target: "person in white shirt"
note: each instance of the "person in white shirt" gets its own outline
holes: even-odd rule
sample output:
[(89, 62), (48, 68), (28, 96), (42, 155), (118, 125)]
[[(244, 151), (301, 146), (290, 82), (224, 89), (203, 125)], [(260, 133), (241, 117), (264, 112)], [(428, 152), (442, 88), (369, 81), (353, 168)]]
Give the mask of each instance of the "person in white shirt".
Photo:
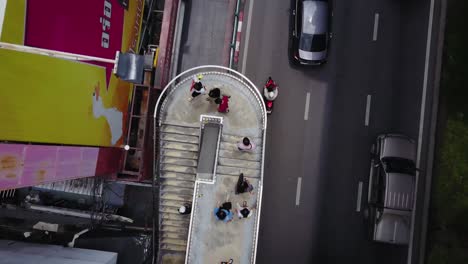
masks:
[(206, 94), (206, 90), (204, 85), (201, 82), (202, 77), (203, 79), (203, 75), (200, 74), (193, 77), (191, 88), (190, 86), (191, 97), (189, 97), (188, 101), (191, 101), (198, 96), (202, 94)]
[(191, 213), (191, 204), (186, 204), (182, 206), (181, 206), (178, 211), (179, 213), (179, 214), (183, 215), (187, 215)]
[(242, 206), (239, 205), (239, 203), (237, 203), (237, 209), (236, 209), (239, 219), (245, 218), (249, 218), (252, 215), (254, 208), (249, 208), (246, 201), (244, 201)]
[(240, 142), (238, 142), (237, 146), (240, 151), (246, 151), (246, 152), (255, 150), (256, 146), (253, 142), (252, 143), (248, 137), (244, 137), (242, 141)]

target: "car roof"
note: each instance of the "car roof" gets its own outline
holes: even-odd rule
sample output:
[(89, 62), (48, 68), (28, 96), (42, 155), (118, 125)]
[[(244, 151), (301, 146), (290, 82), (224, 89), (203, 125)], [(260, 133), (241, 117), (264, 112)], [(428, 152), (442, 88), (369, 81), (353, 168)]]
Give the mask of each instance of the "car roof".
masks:
[(319, 1), (307, 0), (303, 2), (302, 23), (302, 32), (305, 34), (325, 34), (328, 30), (328, 1)]
[(400, 135), (389, 135), (384, 138), (382, 149), (382, 158), (388, 157), (401, 158), (410, 160), (414, 162), (415, 160), (415, 153), (416, 147), (414, 142), (408, 138), (404, 137)]

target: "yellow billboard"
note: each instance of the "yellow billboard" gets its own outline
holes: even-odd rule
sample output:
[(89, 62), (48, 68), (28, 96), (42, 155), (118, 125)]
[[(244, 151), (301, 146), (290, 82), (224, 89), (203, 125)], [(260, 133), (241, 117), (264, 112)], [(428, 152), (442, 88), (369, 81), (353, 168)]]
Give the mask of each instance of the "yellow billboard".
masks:
[[(118, 146), (123, 143), (128, 122), (127, 113), (132, 90), (132, 86), (116, 78), (111, 72), (113, 65), (109, 64), (78, 62), (38, 55), (0, 49), (0, 124), (0, 140), (75, 145), (102, 146)], [(88, 0), (76, 1), (48, 0), (48, 5), (43, 5), (42, 1), (8, 0), (0, 41), (112, 59), (117, 50), (127, 51), (137, 49), (143, 5), (143, 0), (132, 0), (125, 7), (119, 0)], [(73, 14), (63, 16), (63, 10), (74, 10)]]

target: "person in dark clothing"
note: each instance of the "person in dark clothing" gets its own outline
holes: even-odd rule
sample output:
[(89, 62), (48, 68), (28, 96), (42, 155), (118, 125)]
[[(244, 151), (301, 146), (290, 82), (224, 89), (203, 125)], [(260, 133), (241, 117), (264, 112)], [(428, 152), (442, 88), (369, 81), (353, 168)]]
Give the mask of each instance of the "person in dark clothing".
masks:
[(209, 94), (209, 97), (214, 99), (219, 98), (220, 98), (221, 94), (221, 92), (219, 88), (214, 88), (210, 90), (208, 96)]
[(182, 206), (181, 206), (178, 211), (180, 213), (178, 214), (185, 215), (190, 214), (191, 212), (191, 204), (186, 204)]
[(245, 193), (246, 192), (250, 192), (250, 194), (253, 190), (253, 185), (244, 177), (243, 173), (241, 173), (238, 180), (235, 191), (235, 194)]

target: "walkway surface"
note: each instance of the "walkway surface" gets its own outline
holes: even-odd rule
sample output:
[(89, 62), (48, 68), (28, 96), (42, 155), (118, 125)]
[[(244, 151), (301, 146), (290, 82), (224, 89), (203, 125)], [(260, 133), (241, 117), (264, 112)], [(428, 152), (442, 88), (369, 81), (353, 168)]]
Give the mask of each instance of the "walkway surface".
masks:
[[(255, 257), (260, 204), (262, 191), (263, 149), (265, 121), (260, 97), (255, 91), (255, 87), (250, 88), (246, 83), (224, 72), (204, 72), (202, 82), (208, 90), (215, 87), (220, 88), (223, 94), (230, 95), (230, 112), (226, 114), (217, 113), (216, 105), (206, 100), (207, 96), (202, 95), (189, 102), (189, 90), (193, 75), (188, 76), (171, 88), (164, 100), (159, 112), (160, 130), (177, 132), (180, 137), (185, 133), (190, 137), (197, 136), (190, 144), (183, 140), (173, 141), (162, 140), (160, 150), (160, 160), (164, 160), (168, 151), (179, 151), (177, 155), (171, 155), (171, 164), (160, 163), (160, 178), (169, 173), (177, 174), (180, 179), (184, 175), (196, 175), (193, 192), (187, 192), (181, 189), (167, 191), (167, 187), (161, 186), (161, 204), (168, 204), (167, 198), (182, 197), (177, 200), (190, 199), (189, 195), (193, 195), (193, 205), (188, 238), (176, 240), (164, 240), (165, 234), (160, 239), (161, 256), (168, 263), (182, 263), (182, 246), (187, 244), (187, 263), (217, 263), (231, 259), (236, 263), (253, 263)], [(201, 167), (206, 168), (206, 166), (186, 166), (186, 157), (201, 153), (195, 139), (204, 138), (200, 132), (200, 115), (218, 116), (223, 119), (220, 129), (220, 135), (216, 150), (216, 169), (211, 178), (206, 178), (206, 171), (196, 171)], [(247, 219), (241, 219), (234, 217), (233, 221), (226, 223), (215, 219), (214, 209), (227, 201), (231, 202), (234, 209), (245, 201), (249, 207), (255, 208), (251, 217)], [(240, 173), (244, 174), (254, 186), (253, 194), (234, 195), (234, 189)], [(257, 145), (255, 151), (248, 153), (240, 152), (235, 145), (245, 136), (250, 137)], [(177, 212), (175, 206), (172, 211), (163, 210), (160, 224), (164, 222), (164, 215), (167, 211), (175, 218)], [(174, 254), (177, 244), (181, 246), (178, 253)], [(170, 230), (163, 224), (162, 230)], [(202, 161), (195, 157), (197, 164)]]
[(185, 6), (185, 12), (180, 49), (180, 55), (178, 68), (180, 72), (184, 71), (193, 67), (201, 65), (222, 65), (227, 66), (229, 55), (229, 42), (231, 42), (234, 17), (235, 5), (236, 0), (197, 0), (195, 1), (186, 1)]

